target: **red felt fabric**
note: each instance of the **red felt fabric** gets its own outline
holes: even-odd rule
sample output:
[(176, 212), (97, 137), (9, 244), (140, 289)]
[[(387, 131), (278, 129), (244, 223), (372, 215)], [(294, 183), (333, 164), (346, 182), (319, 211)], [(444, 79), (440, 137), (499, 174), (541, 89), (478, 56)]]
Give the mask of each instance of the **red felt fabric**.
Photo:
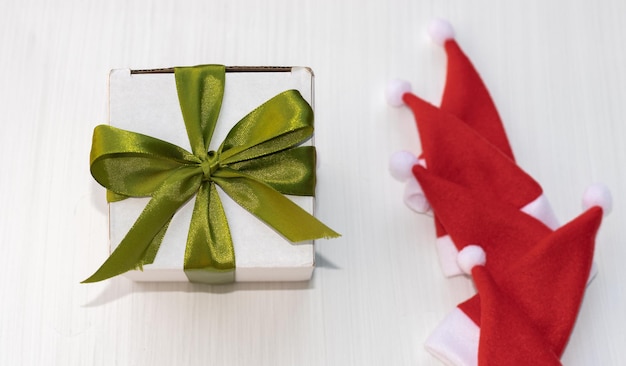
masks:
[(420, 98), (411, 94), (405, 94), (404, 99), (407, 104), (414, 112), (419, 132), (424, 156), (428, 170), (441, 177), (468, 188), (474, 189), (474, 194), (485, 200), (498, 200), (509, 203), (519, 209), (539, 197), (542, 193), (541, 186), (522, 170), (508, 157), (492, 144), (462, 121), (453, 115), (445, 112)]
[(486, 253), (488, 260), (487, 266), (494, 276), (498, 275), (508, 270), (509, 266), (526, 253), (540, 240), (550, 234), (551, 230), (538, 220), (520, 211), (517, 207), (497, 199), (487, 198), (473, 190), (447, 180), (435, 175), (430, 168), (416, 167), (414, 173), (431, 205), (433, 211), (459, 250), (470, 244), (476, 244), (482, 246)]
[(546, 343), (541, 333), (518, 305), (516, 299), (511, 298), (507, 292), (501, 290), (491, 277), (485, 267), (480, 266), (474, 268), (472, 273), (478, 290), (482, 295), (481, 304), (481, 316), (482, 322), (478, 353), (478, 366), (542, 366), (561, 365), (559, 358)]
[[(446, 80), (440, 110), (409, 93), (403, 96), (403, 100), (412, 110), (416, 118), (422, 143), (423, 152), (420, 157), (426, 157), (427, 165), (430, 169), (433, 163), (447, 168), (443, 178), (454, 179), (455, 174), (460, 174), (456, 182), (465, 185), (469, 184), (492, 191), (497, 195), (504, 192), (492, 187), (511, 188), (503, 198), (520, 208), (542, 194), (541, 187), (520, 170), (511, 175), (511, 163), (502, 163), (498, 157), (493, 165), (489, 157), (490, 153), (479, 149), (487, 154), (476, 155), (472, 161), (473, 146), (476, 135), (467, 140), (463, 139), (466, 134), (457, 135), (454, 126), (439, 126), (438, 135), (449, 133), (447, 140), (430, 135), (419, 126), (426, 125), (426, 129), (447, 119), (451, 119), (464, 124), (477, 135), (488, 141), (494, 148), (514, 162), (514, 156), (496, 107), (484, 83), (471, 62), (453, 38), (445, 42), (444, 47), (448, 58)], [(435, 215), (435, 225), (437, 237), (443, 236), (447, 233)], [(464, 156), (474, 163), (465, 166), (466, 160), (449, 160), (451, 155), (455, 157)], [(503, 165), (507, 166), (499, 178), (496, 173)], [(521, 180), (515, 181), (521, 176)], [(441, 171), (436, 172), (441, 175)]]
[[(487, 258), (486, 267), (496, 280), (525, 312), (541, 333), (551, 352), (558, 356), (562, 354), (577, 315), (591, 267), (595, 237), (602, 217), (602, 210), (596, 206), (554, 232), (542, 223), (508, 204), (498, 201), (485, 201), (477, 198), (474, 191), (436, 176), (429, 170), (419, 167), (414, 172), (432, 206), (433, 210), (459, 250), (470, 244), (480, 245), (485, 251)], [(477, 296), (458, 306), (482, 329), (485, 325), (481, 299)]]
[(453, 38), (445, 42), (444, 46), (448, 57), (446, 80), (441, 103), (441, 109), (454, 115), (467, 124), (479, 134), (485, 138), (514, 161), (513, 153), (496, 107), (487, 89), (478, 73), (468, 58)]
[[(525, 254), (512, 264), (509, 270), (497, 277), (493, 276), (500, 289), (511, 299), (540, 333), (543, 341), (558, 358), (562, 355), (576, 320), (590, 273), (595, 245), (595, 238), (602, 219), (602, 208), (593, 207), (540, 241)], [(485, 301), (491, 301), (479, 287), (479, 279), (474, 278), (480, 294), (459, 305), (460, 309), (481, 328), (481, 339), (486, 336), (483, 330), (493, 325), (485, 321)], [(491, 261), (487, 255), (487, 265)], [(511, 329), (511, 333), (515, 333), (515, 329)], [(500, 310), (506, 312), (506, 308)]]
[(465, 301), (456, 306), (467, 315), (477, 326), (481, 327), (481, 309), (480, 294), (477, 294)]
[(491, 96), (473, 65), (454, 40), (447, 40), (444, 46), (448, 57), (446, 82), (440, 109), (410, 93), (402, 97), (414, 114), (428, 171), (420, 166), (413, 167), (413, 172), (433, 210), (438, 238), (448, 233), (458, 250), (470, 244), (478, 244), (485, 250), (487, 258), (486, 266), (475, 267), (473, 275), (479, 294), (459, 305), (460, 309), (481, 328), (478, 365), (558, 365), (578, 313), (590, 271), (595, 239), (602, 217), (601, 208), (592, 208), (555, 232), (520, 209), (543, 194), (540, 185), (517, 166), (500, 117)]

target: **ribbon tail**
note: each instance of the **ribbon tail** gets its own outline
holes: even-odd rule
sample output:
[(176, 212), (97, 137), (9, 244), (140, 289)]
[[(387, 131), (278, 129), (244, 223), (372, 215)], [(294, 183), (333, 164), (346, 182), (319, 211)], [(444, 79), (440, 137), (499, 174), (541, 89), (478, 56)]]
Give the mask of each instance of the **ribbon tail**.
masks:
[(116, 249), (95, 273), (82, 283), (88, 283), (101, 281), (134, 269), (142, 268), (142, 264), (147, 264), (147, 260), (153, 259), (155, 254), (154, 250), (157, 243), (160, 244), (160, 239), (154, 239), (163, 236), (167, 225), (178, 208), (188, 201), (198, 189), (201, 182), (201, 176), (195, 168), (180, 168), (169, 177), (155, 193), (142, 212), (137, 220)]
[(142, 265), (151, 264), (153, 263), (164, 237), (171, 222), (171, 218), (167, 222), (157, 234), (150, 243), (146, 251), (142, 261)]
[(235, 282), (235, 257), (234, 248), (226, 216), (214, 183), (205, 181), (200, 188), (197, 195), (187, 240), (184, 265), (185, 273), (190, 282), (212, 283), (214, 284)]
[(242, 207), (273, 228), (291, 242), (298, 242), (323, 238), (334, 238), (340, 235), (293, 202), (266, 184), (227, 168), (223, 168), (217, 171), (212, 178), (224, 191), (228, 195)]

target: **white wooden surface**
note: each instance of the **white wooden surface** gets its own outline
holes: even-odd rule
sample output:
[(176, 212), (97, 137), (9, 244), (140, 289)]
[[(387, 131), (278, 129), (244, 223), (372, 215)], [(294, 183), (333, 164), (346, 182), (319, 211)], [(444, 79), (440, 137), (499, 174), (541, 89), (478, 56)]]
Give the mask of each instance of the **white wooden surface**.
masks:
[[(410, 112), (386, 106), (382, 92), (387, 80), (396, 76), (411, 80), (417, 93), (436, 103), (443, 87), (445, 60), (442, 50), (425, 40), (424, 29), (432, 17), (446, 17), (454, 23), (459, 41), (481, 71), (502, 114), (518, 161), (541, 182), (562, 221), (580, 213), (580, 197), (587, 183), (604, 180), (614, 191), (615, 209), (600, 231), (597, 254), (600, 273), (589, 289), (563, 362), (567, 365), (626, 365), (626, 294), (622, 263), (626, 254), (625, 213), (626, 111), (626, 2), (619, 0), (594, 1), (406, 1), (322, 0), (300, 1), (56, 1), (5, 1), (0, 8), (0, 122), (0, 161), (3, 171), (0, 177), (0, 365), (439, 365), (421, 346), (430, 331), (452, 307), (472, 294), (472, 285), (465, 279), (446, 280), (440, 275), (432, 243), (434, 237), (431, 219), (411, 213), (401, 202), (402, 186), (387, 175), (387, 157), (397, 149), (420, 150)], [(106, 257), (107, 226), (104, 192), (89, 176), (88, 157), (92, 128), (106, 119), (106, 81), (109, 68), (146, 68), (213, 62), (231, 65), (310, 65), (316, 73), (317, 142), (321, 160), (317, 210), (321, 219), (344, 235), (340, 240), (318, 242), (318, 268), (310, 284), (240, 284), (216, 287), (187, 284), (136, 284), (120, 278), (93, 285), (79, 285)]]

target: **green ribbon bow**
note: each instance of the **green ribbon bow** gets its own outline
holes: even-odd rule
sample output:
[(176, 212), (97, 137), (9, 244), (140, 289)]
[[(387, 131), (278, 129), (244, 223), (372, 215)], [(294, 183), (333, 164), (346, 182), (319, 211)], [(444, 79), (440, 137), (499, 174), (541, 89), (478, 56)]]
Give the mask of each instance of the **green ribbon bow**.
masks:
[(176, 87), (187, 133), (193, 153), (167, 142), (155, 138), (105, 125), (97, 126), (94, 131), (90, 161), (90, 167), (93, 177), (108, 190), (109, 202), (130, 197), (151, 197), (150, 201), (119, 245), (97, 271), (83, 282), (97, 282), (152, 263), (171, 220), (178, 209), (195, 195), (195, 202), (186, 245), (184, 264), (185, 273), (191, 282), (222, 283), (234, 281), (235, 257), (232, 240), (226, 216), (216, 189), (216, 184), (237, 203), (292, 242), (340, 236), (282, 194), (314, 196), (315, 186), (315, 147), (299, 145), (311, 137), (313, 132), (313, 111), (297, 90), (290, 90), (280, 93), (251, 112), (233, 127), (217, 151), (207, 151), (219, 115), (225, 86), (225, 67), (217, 65), (175, 68)]

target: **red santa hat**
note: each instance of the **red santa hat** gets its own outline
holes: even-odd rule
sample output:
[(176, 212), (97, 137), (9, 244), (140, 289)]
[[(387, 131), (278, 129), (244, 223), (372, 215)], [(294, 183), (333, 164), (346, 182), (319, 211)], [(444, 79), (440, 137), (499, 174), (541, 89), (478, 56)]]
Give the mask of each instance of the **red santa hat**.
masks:
[[(426, 169), (417, 165), (414, 170), (414, 174), (428, 199), (439, 224), (443, 229), (454, 247), (454, 251), (446, 259), (450, 260), (454, 254), (454, 267), (459, 273), (464, 273), (457, 260), (458, 252), (468, 245), (479, 242), (490, 257), (490, 269), (496, 275), (507, 270), (514, 261), (529, 250), (537, 242), (550, 234), (552, 230), (540, 221), (520, 211), (518, 207), (498, 198), (493, 190), (464, 186), (438, 176), (430, 169)], [(511, 185), (516, 181), (512, 178)]]
[(595, 237), (601, 222), (604, 209), (599, 205), (608, 203), (606, 192), (600, 195), (596, 205), (530, 247), (527, 252), (512, 263), (509, 268), (498, 275), (494, 274), (489, 265), (491, 258), (482, 248), (474, 245), (467, 246), (458, 254), (459, 265), (473, 277), (478, 294), (460, 305), (444, 320), (427, 341), (426, 346), (429, 351), (449, 365), (527, 365), (531, 358), (533, 365), (560, 365), (560, 359), (573, 328), (590, 274), (595, 243)]
[[(446, 22), (435, 22), (431, 27), (431, 37), (444, 47), (448, 56), (448, 73), (441, 107), (436, 107), (411, 93), (410, 83), (399, 81), (389, 85), (387, 97), (391, 105), (408, 105), (415, 116), (424, 153), (419, 158), (407, 152), (395, 154), (391, 162), (392, 175), (407, 182), (406, 201), (420, 212), (432, 209), (435, 216), (440, 258), (446, 275), (471, 273), (480, 294), (459, 305), (434, 333), (426, 347), (449, 365), (527, 365), (530, 358), (534, 364), (557, 365), (569, 337), (591, 272), (595, 237), (603, 212), (610, 211), (610, 193), (598, 185), (585, 194), (585, 207), (596, 206), (560, 229), (538, 183), (516, 165), (497, 110), (476, 70), (455, 41), (453, 29)], [(481, 242), (480, 250), (470, 243)], [(554, 309), (558, 309), (558, 316), (554, 317)]]
[[(462, 120), (478, 133), (483, 136), (510, 158), (513, 159), (513, 154), (496, 107), (487, 89), (478, 73), (469, 59), (462, 50), (454, 38), (454, 31), (450, 23), (444, 20), (438, 19), (431, 22), (429, 29), (429, 35), (433, 41), (444, 48), (448, 59), (446, 77), (446, 81), (440, 106), (441, 110), (450, 113)], [(411, 93), (411, 87), (408, 82), (401, 80), (395, 80), (388, 85), (387, 94), (388, 101), (391, 105), (400, 106), (405, 104), (404, 96)]]
[[(448, 65), (446, 83), (440, 108), (433, 106), (410, 92), (410, 85), (406, 82), (391, 83), (388, 92), (389, 102), (394, 105), (408, 105), (415, 115), (423, 152), (420, 160), (405, 151), (393, 155), (390, 164), (392, 175), (400, 180), (408, 181), (405, 191), (405, 203), (418, 212), (428, 211), (431, 206), (420, 185), (413, 180), (410, 173), (411, 169), (417, 165), (425, 167), (447, 180), (475, 190), (475, 194), (485, 200), (501, 200), (538, 219), (551, 228), (558, 228), (558, 223), (539, 184), (515, 164), (512, 152), (498, 113), (486, 87), (470, 61), (457, 44), (451, 26), (446, 21), (434, 21), (430, 28), (431, 37), (438, 43), (443, 45), (448, 55)], [(437, 234), (437, 249), (444, 274), (450, 276), (462, 274), (456, 263), (455, 245), (435, 214)]]

